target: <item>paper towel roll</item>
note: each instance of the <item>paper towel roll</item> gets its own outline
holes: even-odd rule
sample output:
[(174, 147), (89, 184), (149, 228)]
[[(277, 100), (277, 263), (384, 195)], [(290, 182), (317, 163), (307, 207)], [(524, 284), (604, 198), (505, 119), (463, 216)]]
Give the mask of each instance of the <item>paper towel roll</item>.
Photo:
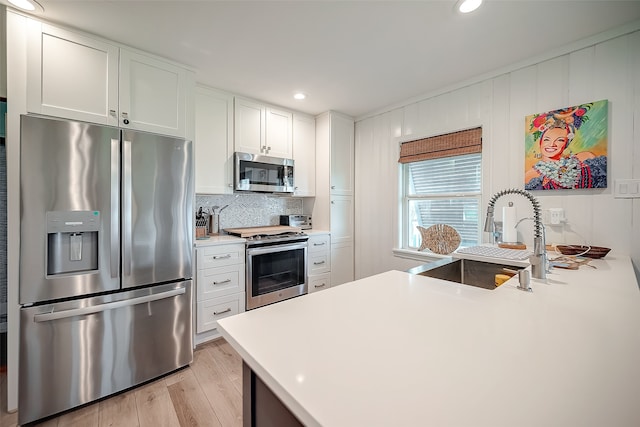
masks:
[(506, 243), (513, 243), (517, 242), (517, 231), (515, 227), (517, 221), (517, 216), (516, 209), (513, 205), (508, 207), (503, 207), (502, 211), (503, 229), (502, 241)]

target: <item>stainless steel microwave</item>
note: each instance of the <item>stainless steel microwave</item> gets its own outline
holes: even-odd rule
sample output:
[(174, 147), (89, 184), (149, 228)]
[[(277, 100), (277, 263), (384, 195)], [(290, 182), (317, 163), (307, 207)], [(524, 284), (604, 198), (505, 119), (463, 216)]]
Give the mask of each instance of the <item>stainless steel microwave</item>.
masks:
[(234, 179), (234, 191), (262, 192), (273, 193), (294, 193), (294, 160), (246, 153), (235, 152)]

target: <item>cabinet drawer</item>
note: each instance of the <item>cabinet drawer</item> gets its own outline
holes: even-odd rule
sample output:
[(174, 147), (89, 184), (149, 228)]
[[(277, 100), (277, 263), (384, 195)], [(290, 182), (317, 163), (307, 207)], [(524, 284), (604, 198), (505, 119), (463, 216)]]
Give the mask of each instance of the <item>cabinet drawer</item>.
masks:
[(196, 333), (200, 333), (217, 328), (217, 321), (224, 318), (244, 311), (245, 292), (213, 299), (197, 303), (196, 310)]
[(330, 234), (323, 234), (321, 235), (311, 235), (308, 240), (308, 251), (309, 255), (320, 252), (329, 251), (330, 247)]
[(231, 245), (223, 245), (206, 247), (197, 249), (197, 257), (198, 269), (203, 269), (215, 267), (220, 267), (228, 265), (243, 264), (245, 260), (245, 244), (233, 244)]
[(196, 284), (197, 288), (196, 296), (198, 301), (202, 301), (217, 297), (228, 295), (245, 291), (245, 277), (244, 264), (236, 264), (228, 266), (203, 269), (199, 269), (197, 273), (197, 280)]
[(308, 286), (308, 293), (311, 293), (326, 289), (330, 287), (330, 274), (324, 274), (316, 276), (310, 276)]
[(331, 271), (331, 264), (329, 252), (313, 254), (309, 255), (308, 260), (308, 269), (307, 273), (309, 276), (318, 274), (327, 273)]

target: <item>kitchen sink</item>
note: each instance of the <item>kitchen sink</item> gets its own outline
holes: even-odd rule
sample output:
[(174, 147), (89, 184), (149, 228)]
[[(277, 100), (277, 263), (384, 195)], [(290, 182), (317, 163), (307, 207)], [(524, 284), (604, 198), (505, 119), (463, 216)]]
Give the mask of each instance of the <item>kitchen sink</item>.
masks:
[(453, 282), (463, 284), (489, 289), (495, 289), (495, 274), (507, 274), (504, 269), (515, 271), (523, 269), (523, 267), (490, 262), (486, 262), (467, 259), (443, 259), (438, 261), (427, 263), (417, 267), (407, 270), (408, 273), (430, 277)]

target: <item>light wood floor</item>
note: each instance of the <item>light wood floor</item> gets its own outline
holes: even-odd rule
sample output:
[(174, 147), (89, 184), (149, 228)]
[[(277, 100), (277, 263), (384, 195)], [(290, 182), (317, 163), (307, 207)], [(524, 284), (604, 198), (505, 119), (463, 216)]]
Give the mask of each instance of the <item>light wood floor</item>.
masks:
[[(239, 356), (224, 339), (220, 338), (197, 347), (194, 353), (194, 361), (189, 367), (150, 383), (48, 420), (36, 425), (49, 427), (56, 426), (100, 427), (113, 426), (133, 427), (190, 426), (242, 426), (242, 362)], [(17, 425), (17, 413), (6, 414), (5, 375), (2, 373), (2, 409), (0, 427), (12, 427)]]

